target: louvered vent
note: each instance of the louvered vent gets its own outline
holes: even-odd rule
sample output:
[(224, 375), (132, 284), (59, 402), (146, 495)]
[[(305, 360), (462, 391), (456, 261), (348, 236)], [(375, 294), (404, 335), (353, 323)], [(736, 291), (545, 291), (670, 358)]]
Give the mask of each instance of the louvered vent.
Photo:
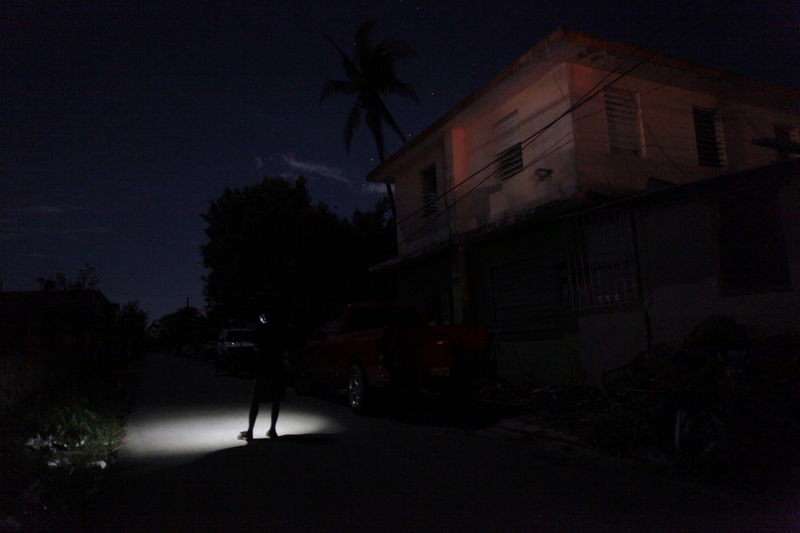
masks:
[(506, 179), (523, 170), (523, 160), (521, 143), (517, 143), (504, 151), (498, 156), (500, 167), (500, 175), (501, 179)]
[(726, 166), (727, 162), (724, 147), (724, 142), (721, 121), (717, 110), (701, 108), (697, 106), (693, 107), (695, 131), (699, 165), (703, 166), (718, 167)]
[(438, 195), (436, 169), (435, 164), (431, 164), (421, 172), (423, 197), (422, 199), (423, 205), (423, 214), (427, 216), (437, 212), (438, 208)]
[(498, 163), (498, 172), (501, 179), (506, 179), (523, 170), (522, 144), (521, 146), (518, 124), (518, 112), (516, 110), (494, 125), (493, 131)]
[(636, 95), (622, 89), (606, 88), (605, 93), (605, 103), (611, 153), (629, 154), (643, 156), (643, 135), (639, 105)]

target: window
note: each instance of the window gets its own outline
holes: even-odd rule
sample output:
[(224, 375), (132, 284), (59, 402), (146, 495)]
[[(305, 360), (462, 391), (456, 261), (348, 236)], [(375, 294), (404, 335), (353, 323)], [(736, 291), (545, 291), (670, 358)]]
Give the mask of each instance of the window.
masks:
[(615, 153), (643, 156), (643, 132), (639, 105), (637, 95), (625, 90), (610, 88), (604, 90), (606, 113), (610, 145), (610, 152)]
[(569, 253), (569, 274), (573, 308), (578, 309), (589, 309), (616, 304), (635, 301), (638, 296), (637, 270), (633, 239), (632, 221), (628, 213), (621, 211), (610, 211), (591, 214), (571, 219), (568, 227), (570, 240)]
[(693, 108), (694, 122), (699, 165), (703, 166), (718, 167), (722, 167), (727, 164), (724, 143), (721, 120), (717, 110), (702, 108), (695, 106)]
[(719, 212), (719, 287), (725, 293), (732, 294), (753, 293), (791, 289), (786, 245), (780, 222), (777, 193), (773, 190), (767, 191), (750, 191), (728, 194), (720, 199)]
[(421, 172), (422, 182), (422, 189), (423, 215), (426, 216), (436, 213), (438, 209), (438, 194), (436, 168), (435, 164), (431, 164)]
[(518, 113), (515, 111), (494, 125), (493, 131), (494, 135), (495, 148), (499, 165), (499, 174), (501, 179), (505, 180), (522, 171), (524, 167), (523, 163), (522, 146), (519, 136), (518, 121)]

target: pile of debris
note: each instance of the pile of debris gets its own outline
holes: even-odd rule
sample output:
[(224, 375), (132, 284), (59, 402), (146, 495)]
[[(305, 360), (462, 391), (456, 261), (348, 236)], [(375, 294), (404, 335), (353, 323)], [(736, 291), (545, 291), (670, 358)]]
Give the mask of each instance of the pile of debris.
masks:
[(604, 372), (602, 390), (579, 386), (544, 387), (527, 391), (516, 398), (516, 404), (527, 408), (532, 414), (526, 417), (526, 428), (540, 427), (542, 436), (581, 444), (621, 457), (646, 457), (659, 460), (708, 481), (753, 485), (759, 480), (778, 485), (790, 482), (800, 474), (800, 337), (790, 335), (754, 341), (748, 338), (746, 329), (729, 317), (714, 315), (699, 324), (678, 348), (658, 344), (624, 365)]
[(599, 426), (608, 425), (598, 435), (616, 434), (615, 446), (623, 453), (645, 445), (673, 455), (677, 464), (698, 472), (750, 481), (753, 474), (768, 472), (790, 476), (797, 463), (800, 428), (800, 339), (788, 335), (755, 342), (748, 339), (745, 329), (729, 317), (714, 315), (695, 327), (680, 350), (658, 345), (625, 365), (605, 372), (603, 381), (609, 402), (604, 412), (598, 414)]

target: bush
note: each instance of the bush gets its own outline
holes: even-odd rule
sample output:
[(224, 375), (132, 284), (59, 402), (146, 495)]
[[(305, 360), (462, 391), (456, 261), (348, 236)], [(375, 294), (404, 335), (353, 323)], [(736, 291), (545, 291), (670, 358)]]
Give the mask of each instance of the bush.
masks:
[(0, 462), (5, 470), (0, 481), (0, 519), (11, 514), (16, 520), (41, 521), (67, 508), (77, 506), (97, 491), (106, 466), (112, 463), (123, 436), (124, 422), (131, 406), (131, 382), (117, 379), (120, 375), (109, 370), (90, 372), (76, 364), (69, 369), (62, 367), (60, 372), (53, 374), (45, 391), (19, 402), (9, 411), (3, 413), (0, 430)]

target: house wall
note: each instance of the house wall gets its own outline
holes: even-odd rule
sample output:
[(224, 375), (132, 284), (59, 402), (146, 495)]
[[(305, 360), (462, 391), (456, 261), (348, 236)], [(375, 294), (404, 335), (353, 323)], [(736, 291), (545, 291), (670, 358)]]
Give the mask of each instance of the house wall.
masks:
[[(611, 153), (604, 96), (603, 91), (573, 112), (576, 163), (581, 189), (591, 190), (612, 196), (643, 190), (651, 177), (675, 183), (682, 183), (769, 164), (777, 159), (774, 150), (752, 144), (753, 139), (761, 137), (775, 138), (775, 123), (800, 127), (800, 117), (796, 111), (773, 108), (769, 95), (765, 93), (760, 106), (752, 105), (752, 98), (732, 91), (715, 92), (711, 84), (706, 92), (681, 87), (689, 83), (691, 74), (674, 70), (670, 86), (627, 75), (612, 86), (638, 95), (640, 107), (644, 150), (641, 155)], [(722, 167), (699, 166), (698, 161), (693, 113), (694, 105), (719, 110), (722, 126), (727, 165)], [(579, 64), (566, 64), (570, 99), (576, 101), (609, 81), (608, 73)]]
[[(568, 314), (556, 305), (559, 325), (550, 335), (538, 330), (509, 332), (497, 330), (491, 278), (498, 268), (518, 260), (536, 266), (545, 255), (555, 266), (564, 263), (563, 243), (546, 239), (544, 227), (527, 224), (524, 232), (502, 228), (535, 216), (540, 205), (571, 198), (579, 191), (593, 191), (613, 197), (644, 191), (652, 179), (681, 184), (769, 164), (778, 158), (774, 150), (754, 145), (753, 138), (774, 138), (776, 124), (800, 128), (800, 112), (790, 104), (777, 104), (750, 82), (739, 91), (730, 79), (714, 79), (720, 74), (657, 62), (619, 80), (614, 87), (635, 92), (641, 115), (641, 154), (612, 153), (604, 92), (569, 112), (587, 94), (608, 82), (609, 57), (599, 62), (582, 52), (568, 56), (582, 64), (556, 61), (555, 49), (535, 61), (520, 66), (464, 104), (447, 122), (383, 167), (381, 177), (396, 182), (399, 258), (413, 259), (398, 272), (400, 299), (424, 305), (439, 323), (483, 322), (501, 333), (496, 337), (495, 352), (501, 377), (530, 385), (581, 381), (585, 375), (596, 385), (603, 370), (625, 363), (652, 343), (680, 344), (692, 327), (712, 313), (732, 314), (759, 336), (787, 330), (798, 331), (800, 269), (799, 243), (798, 192), (782, 192), (781, 203), (791, 265), (793, 292), (730, 296), (719, 291), (718, 215), (713, 197), (652, 205), (635, 213), (642, 297), (619, 306)], [(719, 110), (726, 163), (718, 168), (699, 165), (692, 106)], [(494, 126), (516, 112), (523, 170), (503, 180), (500, 175)], [(437, 167), (438, 212), (424, 215), (421, 171), (432, 163)], [(457, 236), (475, 231), (469, 242), (451, 246)]]
[[(791, 183), (780, 188), (778, 195), (781, 227), (785, 240), (791, 283), (790, 290), (765, 291), (752, 294), (725, 294), (719, 287), (719, 256), (715, 238), (718, 226), (715, 209), (708, 205), (696, 205), (693, 219), (683, 219), (679, 227), (697, 227), (688, 225), (698, 222), (707, 238), (699, 239), (690, 237), (694, 231), (674, 231), (671, 242), (665, 243), (653, 228), (665, 218), (681, 221), (666, 208), (656, 210), (647, 221), (646, 230), (651, 247), (662, 246), (677, 255), (693, 255), (702, 258), (703, 265), (695, 270), (695, 275), (673, 280), (654, 278), (646, 294), (646, 300), (652, 319), (654, 341), (680, 345), (685, 336), (698, 322), (712, 314), (730, 315), (747, 327), (752, 338), (757, 338), (789, 333), (800, 334), (800, 246), (800, 183)], [(652, 254), (649, 261), (651, 271), (660, 267)], [(673, 268), (674, 264), (662, 263), (664, 271)]]
[[(548, 125), (570, 107), (565, 68), (561, 65), (544, 73), (540, 71), (521, 73), (490, 92), (463, 117), (455, 121), (439, 136), (408, 158), (403, 166), (394, 170), (398, 216), (400, 221), (398, 233), (399, 255), (405, 255), (448, 239), (451, 234), (467, 232), (514, 217), (540, 205), (569, 197), (577, 191), (571, 120), (561, 120), (538, 136), (530, 136)], [(523, 170), (507, 179), (499, 178), (493, 126), (513, 112), (517, 112), (519, 141), (523, 142)], [(449, 191), (439, 202), (439, 209), (447, 213), (441, 216), (426, 216), (420, 210), (422, 203), (421, 171), (430, 163), (436, 163), (439, 194)], [(548, 169), (548, 176), (542, 179), (537, 176), (536, 169)]]
[[(568, 109), (571, 103), (567, 93), (566, 71), (562, 65), (553, 68), (544, 75), (526, 83), (520, 79), (516, 92), (500, 90), (490, 94), (482, 105), (486, 109), (465, 128), (464, 140), (467, 159), (467, 175), (456, 176), (457, 183), (475, 175), (472, 180), (484, 181), (480, 188), (469, 194), (473, 200), (458, 213), (458, 230), (463, 232), (501, 221), (551, 201), (567, 198), (576, 191), (576, 173), (573, 159), (574, 145), (570, 120), (560, 120), (539, 135), (535, 135)], [(497, 158), (499, 148), (495, 145), (494, 125), (516, 111), (519, 141), (523, 143), (523, 171), (503, 180), (498, 173), (499, 164), (489, 164)], [(456, 191), (456, 199), (460, 200), (473, 187), (465, 186)], [(540, 181), (536, 174), (539, 168), (551, 171), (550, 176)]]
[(778, 192), (781, 230), (785, 239), (791, 286), (789, 290), (766, 291), (748, 294), (725, 294), (719, 287), (718, 195), (649, 206), (636, 212), (637, 241), (642, 289), (642, 301), (623, 309), (607, 309), (581, 314), (579, 321), (582, 358), (590, 383), (599, 384), (603, 371), (619, 366), (647, 348), (646, 315), (651, 323), (651, 342), (680, 347), (688, 333), (701, 321), (714, 314), (728, 315), (747, 328), (752, 339), (783, 334), (800, 334), (800, 240), (800, 183), (795, 182), (781, 187)]
[(417, 261), (401, 266), (398, 275), (398, 295), (400, 301), (420, 306), (423, 310), (429, 323), (440, 325), (449, 325), (455, 322), (453, 315), (452, 288), (453, 280), (450, 255), (446, 252), (433, 254)]
[(533, 387), (553, 384), (582, 383), (584, 378), (584, 371), (581, 365), (576, 316), (569, 307), (566, 280), (566, 266), (563, 253), (561, 227), (557, 222), (551, 222), (531, 224), (488, 240), (471, 244), (465, 251), (468, 272), (469, 304), (466, 321), (487, 325), (493, 337), (493, 354), (499, 378), (512, 385)]
[(437, 188), (440, 195), (447, 189), (447, 176), (452, 174), (452, 160), (445, 160), (445, 138), (451, 135), (447, 134), (436, 138), (419, 150), (413, 158), (407, 159), (404, 166), (397, 170), (396, 177), (395, 197), (398, 220), (397, 231), (398, 250), (400, 256), (428, 247), (448, 238), (449, 233), (450, 215), (446, 214), (447, 198), (439, 198), (437, 214), (427, 215), (422, 211), (423, 201), (423, 186), (422, 171), (432, 164), (436, 166)]
[[(682, 183), (768, 164), (778, 159), (774, 150), (752, 144), (753, 139), (774, 137), (776, 123), (800, 128), (800, 117), (795, 110), (775, 107), (765, 92), (764, 101), (754, 105), (752, 95), (729, 90), (718, 91), (711, 82), (699, 88), (695, 74), (672, 70), (669, 85), (628, 75), (613, 86), (634, 93), (639, 101), (643, 147), (641, 155), (611, 153), (604, 93), (600, 93), (551, 125), (566, 110), (609, 80), (607, 72), (576, 63), (544, 64), (518, 73), (491, 90), (406, 159), (400, 168), (393, 169), (400, 223), (398, 234), (400, 256), (423, 249), (456, 235), (511, 219), (549, 202), (568, 198), (581, 188), (612, 196), (644, 190), (651, 179)], [(693, 112), (693, 105), (720, 111), (726, 165), (721, 167), (700, 166), (698, 160)], [(507, 179), (499, 177), (494, 130), (496, 124), (516, 111), (519, 141), (523, 141), (523, 170)], [(421, 213), (422, 191), (421, 171), (430, 163), (436, 163), (439, 194), (446, 193), (439, 201), (439, 213), (433, 216)], [(546, 177), (537, 173), (537, 169), (547, 169)], [(540, 136), (533, 135), (547, 126)]]

